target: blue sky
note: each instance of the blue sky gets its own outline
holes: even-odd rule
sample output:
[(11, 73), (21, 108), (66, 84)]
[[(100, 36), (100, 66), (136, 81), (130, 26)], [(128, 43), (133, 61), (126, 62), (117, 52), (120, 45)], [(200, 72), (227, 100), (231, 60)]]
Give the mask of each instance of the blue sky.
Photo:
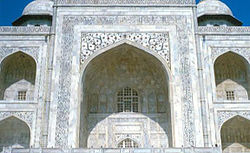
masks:
[[(33, 0), (0, 0), (0, 25), (4, 25), (8, 26), (9, 25), (19, 17), (20, 17), (24, 7), (30, 2)], [(234, 14), (235, 17), (242, 21), (245, 26), (250, 26), (250, 0), (220, 0), (222, 1), (228, 5), (232, 10)], [(200, 0), (196, 0), (198, 1)]]

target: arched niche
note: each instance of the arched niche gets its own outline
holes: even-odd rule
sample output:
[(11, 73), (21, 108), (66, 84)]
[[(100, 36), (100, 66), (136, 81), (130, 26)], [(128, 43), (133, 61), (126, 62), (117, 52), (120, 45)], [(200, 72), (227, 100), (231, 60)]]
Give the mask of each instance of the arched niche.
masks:
[(235, 116), (224, 123), (221, 128), (221, 141), (223, 153), (250, 152), (250, 120), (247, 119), (240, 116)]
[(250, 99), (249, 98), (249, 94), (250, 76), (250, 72), (249, 63), (241, 56), (235, 53), (231, 52), (227, 52), (217, 58), (214, 64), (215, 79), (216, 85), (216, 94), (217, 100), (218, 100), (241, 101)]
[[(3, 98), (8, 97), (8, 98), (4, 100), (18, 100), (18, 94), (20, 94), (19, 91), (25, 93), (27, 92), (27, 100), (32, 100), (33, 98), (33, 93), (36, 75), (36, 63), (34, 59), (30, 56), (20, 51), (15, 53), (14, 53), (5, 58), (1, 63), (0, 76), (0, 99), (5, 99)], [(14, 88), (20, 90), (14, 92)], [(8, 90), (9, 88), (8, 92), (5, 92), (7, 88)], [(9, 95), (4, 95), (4, 94), (8, 94)]]
[[(82, 90), (80, 94), (82, 98), (81, 103), (80, 123), (79, 146), (85, 148), (117, 148), (117, 144), (123, 139), (129, 137), (140, 143), (140, 146), (145, 148), (154, 147), (172, 147), (172, 141), (171, 114), (170, 104), (169, 77), (166, 69), (160, 61), (154, 56), (139, 48), (126, 44), (122, 44), (97, 56), (91, 60), (85, 69), (82, 80)], [(118, 111), (119, 96), (121, 98), (121, 91), (128, 90), (130, 90), (131, 95), (138, 98), (138, 111)], [(123, 91), (122, 95), (126, 95)]]
[(29, 148), (30, 144), (30, 129), (28, 125), (23, 121), (13, 116), (0, 121), (0, 149), (1, 151), (3, 147), (9, 147), (11, 146), (13, 148)]

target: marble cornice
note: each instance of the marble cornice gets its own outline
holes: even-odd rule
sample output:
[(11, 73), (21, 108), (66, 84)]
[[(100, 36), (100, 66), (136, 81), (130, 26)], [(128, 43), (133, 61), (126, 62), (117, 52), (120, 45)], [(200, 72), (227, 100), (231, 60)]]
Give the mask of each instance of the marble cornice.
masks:
[(46, 26), (35, 27), (34, 25), (34, 27), (22, 26), (0, 26), (0, 35), (16, 34), (20, 35), (24, 34), (22, 35), (46, 35), (50, 33), (50, 27)]
[(204, 35), (208, 34), (219, 35), (223, 34), (232, 35), (249, 35), (250, 33), (250, 26), (215, 26), (217, 27), (211, 26), (212, 27), (204, 26), (199, 26), (197, 31), (198, 33), (199, 34)]
[(131, 6), (136, 5), (134, 6), (139, 5), (137, 6), (142, 5), (152, 6), (163, 5), (174, 5), (178, 6), (189, 5), (195, 5), (195, 1), (193, 0), (56, 0), (56, 4), (59, 5), (112, 5), (110, 6), (119, 5), (127, 5)]

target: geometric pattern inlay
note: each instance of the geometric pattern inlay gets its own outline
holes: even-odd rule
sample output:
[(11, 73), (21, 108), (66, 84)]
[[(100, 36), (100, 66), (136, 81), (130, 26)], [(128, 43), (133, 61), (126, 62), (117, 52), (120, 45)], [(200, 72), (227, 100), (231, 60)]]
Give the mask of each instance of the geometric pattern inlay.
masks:
[(191, 31), (191, 29), (184, 25), (188, 25), (188, 16), (182, 15), (158, 15), (140, 15), (136, 16), (132, 15), (118, 15), (102, 15), (98, 16), (94, 15), (84, 16), (76, 16), (70, 15), (72, 16), (63, 16), (62, 39), (62, 49), (61, 54), (58, 60), (60, 65), (60, 69), (58, 97), (57, 104), (56, 131), (56, 135), (55, 139), (56, 147), (66, 147), (68, 144), (69, 127), (70, 105), (70, 101), (71, 91), (70, 89), (72, 80), (71, 76), (72, 64), (72, 50), (74, 42), (74, 26), (77, 25), (144, 25), (167, 25), (176, 26), (176, 37), (178, 44), (175, 51), (178, 54), (180, 61), (179, 60), (181, 66), (180, 71), (182, 83), (183, 97), (183, 115), (184, 124), (183, 122), (184, 132), (184, 146), (193, 146), (195, 143), (194, 135), (195, 131), (194, 124), (194, 119), (193, 94), (191, 90), (192, 89), (191, 66), (189, 47), (189, 37), (188, 35)]
[(167, 63), (169, 64), (170, 59), (169, 44), (169, 34), (167, 33), (82, 33), (82, 37), (81, 38), (82, 42), (81, 49), (81, 63), (93, 53), (97, 50), (102, 49), (118, 42), (125, 39), (139, 44), (159, 54), (166, 59)]

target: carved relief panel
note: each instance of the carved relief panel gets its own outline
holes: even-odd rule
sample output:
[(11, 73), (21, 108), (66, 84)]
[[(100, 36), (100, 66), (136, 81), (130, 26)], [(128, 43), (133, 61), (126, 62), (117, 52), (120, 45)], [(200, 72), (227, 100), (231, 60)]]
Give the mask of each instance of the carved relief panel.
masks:
[[(60, 77), (58, 88), (58, 95), (56, 125), (56, 136), (55, 138), (56, 146), (64, 146), (68, 144), (68, 138), (69, 120), (71, 96), (72, 93), (70, 88), (72, 80), (72, 68), (76, 66), (72, 64), (72, 55), (78, 54), (77, 52), (71, 53), (75, 43), (74, 36), (74, 25), (99, 25), (100, 23), (103, 25), (152, 25), (173, 26), (177, 29), (176, 33), (176, 44), (175, 53), (179, 58), (175, 62), (182, 66), (178, 70), (181, 81), (181, 87), (183, 90), (183, 107), (182, 116), (184, 117), (183, 122), (184, 137), (183, 137), (185, 145), (193, 144), (195, 143), (194, 134), (194, 113), (192, 97), (192, 83), (189, 50), (189, 38), (188, 34), (192, 31), (185, 26), (188, 24), (189, 17), (184, 15), (158, 16), (145, 15), (135, 16), (112, 15), (108, 16), (102, 15), (104, 16), (63, 16), (62, 29), (62, 45), (58, 64), (60, 64)], [(167, 33), (152, 32), (130, 33), (131, 32), (119, 33), (112, 32), (104, 33), (81, 33), (81, 45), (80, 58), (81, 64), (88, 60), (88, 57), (98, 50), (101, 50), (121, 41), (127, 40), (127, 41), (136, 43), (145, 48), (154, 52), (156, 52), (160, 55), (165, 58), (169, 65), (171, 61), (169, 47), (169, 39)]]

